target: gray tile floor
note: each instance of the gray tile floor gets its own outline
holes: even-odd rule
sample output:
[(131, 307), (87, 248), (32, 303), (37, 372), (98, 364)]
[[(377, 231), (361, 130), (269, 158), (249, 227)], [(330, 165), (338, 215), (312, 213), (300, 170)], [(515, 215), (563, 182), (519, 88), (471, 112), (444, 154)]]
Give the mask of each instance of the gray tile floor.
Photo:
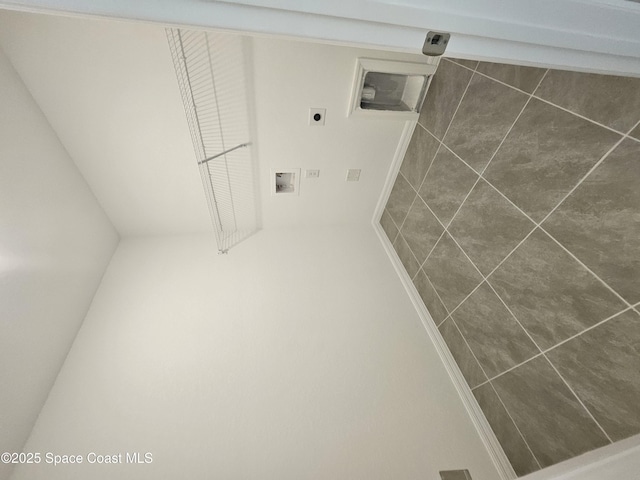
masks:
[(444, 58), (435, 77), (382, 218), (381, 223), (517, 473), (523, 475), (640, 432), (640, 135), (640, 80)]

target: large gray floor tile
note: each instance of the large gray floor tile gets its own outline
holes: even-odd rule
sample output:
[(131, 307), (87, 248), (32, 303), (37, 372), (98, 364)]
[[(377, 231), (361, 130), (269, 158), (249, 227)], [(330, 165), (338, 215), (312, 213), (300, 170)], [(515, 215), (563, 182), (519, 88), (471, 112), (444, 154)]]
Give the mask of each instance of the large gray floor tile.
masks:
[(640, 142), (628, 139), (620, 144), (577, 188), (542, 225), (550, 233), (606, 282), (631, 303), (640, 301)]
[(447, 225), (474, 184), (479, 176), (446, 148), (442, 147), (434, 159), (433, 163), (419, 193), (443, 224)]
[(447, 133), (444, 143), (478, 172), (482, 171), (522, 109), (528, 99), (527, 95), (478, 74), (474, 74), (464, 97)]
[(477, 66), (477, 71), (529, 93), (533, 92), (542, 78), (546, 70), (541, 68), (504, 64), (486, 62), (482, 62)]
[(450, 318), (441, 325), (439, 329), (448, 347), (470, 388), (472, 388), (486, 381), (487, 379), (473, 355), (464, 341), (462, 336)]
[(539, 351), (523, 329), (508, 311), (487, 283), (484, 283), (473, 293), (451, 315), (486, 373), (490, 377), (496, 376), (510, 368), (535, 356)]
[(540, 356), (504, 374), (492, 382), (498, 394), (542, 467), (548, 466), (608, 444), (608, 440), (604, 434), (544, 357)]
[(640, 125), (639, 125), (629, 134), (633, 137), (637, 139), (640, 139)]
[(425, 127), (438, 138), (442, 139), (449, 125), (472, 75), (471, 71), (445, 59), (439, 65), (430, 86), (419, 117), (419, 123)]
[(418, 197), (412, 205), (401, 229), (401, 232), (419, 263), (422, 264), (440, 237), (444, 229), (422, 200)]
[(525, 328), (542, 349), (547, 349), (624, 309), (624, 303), (542, 231), (538, 230), (528, 237), (490, 277), (489, 281)]
[(518, 476), (522, 476), (540, 469), (538, 464), (501, 402), (490, 383), (488, 383), (473, 390), (473, 393), (490, 425), (512, 466)]
[(640, 315), (632, 311), (627, 311), (547, 353), (549, 358), (572, 387), (610, 437), (615, 441), (640, 433)]
[(476, 185), (451, 224), (449, 231), (485, 276), (498, 265), (534, 227), (533, 223), (483, 180), (480, 180)]
[(410, 185), (401, 174), (398, 174), (385, 208), (386, 208), (389, 213), (398, 227), (400, 227), (406, 216), (413, 201), (416, 196), (415, 192)]
[(389, 213), (385, 208), (381, 217), (380, 223), (387, 236), (392, 243), (394, 242), (398, 233), (398, 229), (392, 219)]
[(482, 282), (482, 277), (449, 235), (445, 233), (423, 266), (424, 270), (446, 307), (451, 311), (477, 286)]
[(551, 70), (546, 76), (539, 88), (536, 95), (588, 118), (625, 133), (640, 119), (640, 79), (636, 78), (573, 72), (557, 70)]
[(404, 238), (399, 234), (396, 239), (393, 245), (395, 250), (410, 278), (412, 278), (417, 272), (419, 268), (419, 265)]
[(430, 314), (435, 324), (436, 325), (440, 325), (443, 320), (447, 317), (448, 313), (445, 307), (439, 299), (435, 290), (429, 281), (426, 275), (421, 268), (413, 281), (413, 282), (422, 300)]
[(536, 221), (541, 221), (620, 138), (618, 134), (534, 98), (529, 103), (495, 156), (485, 173), (484, 177)]
[(412, 136), (403, 160), (400, 171), (416, 190), (418, 190), (440, 145), (439, 141), (419, 125), (417, 125)]

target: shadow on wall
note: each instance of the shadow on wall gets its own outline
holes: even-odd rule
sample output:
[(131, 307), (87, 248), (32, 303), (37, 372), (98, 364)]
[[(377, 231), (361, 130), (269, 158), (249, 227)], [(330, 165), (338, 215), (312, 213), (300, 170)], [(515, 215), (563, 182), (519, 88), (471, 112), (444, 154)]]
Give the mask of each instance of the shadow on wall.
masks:
[(640, 79), (598, 75), (451, 59), (441, 62), (382, 217), (381, 223), (518, 475), (524, 475), (640, 432), (640, 163)]

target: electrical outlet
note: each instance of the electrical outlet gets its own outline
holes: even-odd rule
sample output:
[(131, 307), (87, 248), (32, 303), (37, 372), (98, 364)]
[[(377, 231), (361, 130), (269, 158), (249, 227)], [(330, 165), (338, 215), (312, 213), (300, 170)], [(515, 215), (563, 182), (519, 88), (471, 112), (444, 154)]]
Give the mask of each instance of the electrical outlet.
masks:
[(305, 177), (308, 178), (318, 178), (319, 176), (320, 171), (318, 170), (306, 170), (305, 173)]
[(347, 172), (346, 181), (359, 181), (360, 173), (361, 173), (361, 169), (348, 169)]
[(325, 124), (326, 108), (309, 108), (309, 125), (314, 126), (324, 126)]

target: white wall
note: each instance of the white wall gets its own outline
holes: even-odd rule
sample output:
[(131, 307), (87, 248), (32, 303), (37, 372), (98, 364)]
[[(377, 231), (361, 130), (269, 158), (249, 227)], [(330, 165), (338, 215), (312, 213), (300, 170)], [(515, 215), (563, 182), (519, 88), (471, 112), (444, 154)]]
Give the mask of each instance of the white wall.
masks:
[[(267, 227), (326, 225), (369, 225), (405, 124), (404, 120), (390, 119), (384, 116), (347, 117), (357, 58), (387, 58), (423, 63), (428, 62), (424, 56), (412, 55), (269, 38), (253, 38), (255, 109), (257, 128), (257, 142), (262, 192), (263, 224)], [(270, 196), (269, 173), (270, 168), (301, 168), (302, 174), (299, 196)], [(309, 126), (309, 107), (326, 109), (325, 126)], [(359, 182), (345, 182), (348, 168), (362, 169)], [(320, 177), (316, 179), (304, 178), (304, 169), (320, 169)]]
[[(4, 54), (0, 49), (0, 407), (0, 452), (20, 451), (27, 438), (92, 300), (103, 273), (118, 242), (117, 234), (82, 177)], [(0, 463), (0, 480), (8, 477), (9, 467)]]
[(217, 256), (213, 238), (206, 236), (125, 239), (120, 243), (85, 321), (24, 451), (72, 454), (152, 452), (152, 465), (21, 466), (11, 479), (212, 479), (358, 479), (387, 478), (437, 480), (439, 469), (469, 468), (475, 480), (494, 480), (497, 474), (415, 311), (371, 227), (264, 230), (235, 248), (228, 256)]

